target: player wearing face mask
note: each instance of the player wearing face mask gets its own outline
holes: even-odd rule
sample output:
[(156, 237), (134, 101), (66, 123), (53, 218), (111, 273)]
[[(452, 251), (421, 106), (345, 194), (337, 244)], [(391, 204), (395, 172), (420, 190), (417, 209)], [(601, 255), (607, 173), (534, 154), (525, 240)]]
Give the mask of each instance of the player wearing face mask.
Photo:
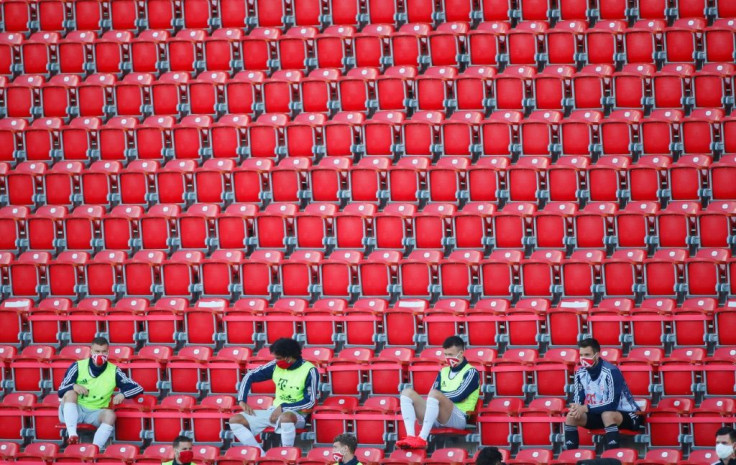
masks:
[(340, 434), (333, 440), (333, 457), (334, 465), (362, 465), (355, 456), (355, 452), (357, 448), (357, 441), (356, 437), (350, 434)]
[(564, 431), (565, 435), (565, 445), (567, 449), (578, 449), (579, 443), (578, 426), (590, 429), (605, 429), (604, 445), (606, 449), (619, 448), (619, 428), (636, 431), (640, 428), (641, 419), (638, 413), (640, 409), (634, 400), (620, 370), (612, 364), (600, 358), (600, 345), (594, 338), (587, 338), (579, 342), (580, 366), (575, 375), (574, 397), (565, 421)]
[[(143, 388), (130, 378), (117, 366), (107, 361), (109, 346), (107, 339), (99, 337), (92, 341), (90, 358), (75, 362), (67, 370), (58, 391), (58, 395), (61, 400), (59, 411), (59, 418), (66, 426), (69, 444), (79, 443), (77, 428), (78, 423), (91, 424), (98, 427), (92, 442), (102, 450), (114, 429), (115, 413), (107, 408), (111, 400), (114, 405), (120, 404), (123, 400), (143, 393)], [(121, 391), (113, 397), (113, 393), (116, 388)]]
[[(306, 422), (305, 416), (314, 406), (319, 397), (318, 386), (318, 373), (313, 364), (302, 359), (300, 344), (295, 340), (284, 337), (275, 341), (269, 348), (274, 360), (246, 374), (242, 380), (238, 395), (239, 404), (243, 409), (243, 413), (235, 415), (229, 419), (231, 431), (243, 445), (261, 447), (254, 437), (268, 427), (274, 427), (276, 432), (281, 435), (282, 446), (293, 447), (297, 428), (303, 428)], [(254, 410), (246, 402), (252, 383), (273, 380), (276, 387), (276, 394), (272, 407), (266, 410)]]
[(174, 460), (161, 463), (163, 465), (198, 465), (192, 461), (193, 459), (193, 444), (191, 439), (186, 436), (180, 435), (174, 439), (173, 443), (174, 455), (175, 453)]
[[(471, 366), (463, 356), (465, 345), (462, 339), (457, 336), (451, 336), (444, 341), (443, 346), (447, 366), (441, 369), (426, 400), (412, 389), (404, 389), (401, 394), (400, 401), (402, 415), (407, 437), (397, 442), (397, 447), (408, 449), (427, 448), (427, 440), (432, 427), (444, 427), (460, 429), (465, 428), (468, 413), (476, 409), (479, 392), (480, 377), (477, 370)], [(418, 419), (421, 424), (421, 431), (416, 435), (415, 423)]]
[(716, 431), (716, 435), (715, 442), (716, 442), (715, 451), (719, 459), (719, 460), (712, 465), (736, 465), (736, 431), (731, 427), (723, 427)]

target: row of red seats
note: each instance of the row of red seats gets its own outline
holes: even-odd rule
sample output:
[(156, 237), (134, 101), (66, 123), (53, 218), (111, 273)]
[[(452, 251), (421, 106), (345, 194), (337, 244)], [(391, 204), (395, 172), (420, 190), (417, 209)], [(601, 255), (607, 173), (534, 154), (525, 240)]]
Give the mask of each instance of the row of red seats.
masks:
[(704, 108), (713, 114), (712, 118), (723, 119), (723, 107), (728, 111), (733, 104), (733, 80), (734, 68), (732, 64), (709, 64), (696, 73), (690, 65), (668, 65), (657, 73), (652, 65), (629, 65), (616, 74), (612, 65), (590, 65), (577, 72), (573, 66), (552, 66), (539, 73), (531, 66), (509, 66), (500, 74), (491, 66), (473, 66), (460, 73), (453, 67), (431, 67), (421, 75), (414, 66), (390, 67), (380, 76), (377, 68), (354, 68), (342, 76), (338, 69), (318, 68), (305, 77), (303, 71), (277, 71), (267, 80), (262, 72), (243, 71), (230, 78), (223, 72), (203, 72), (196, 80), (182, 72), (169, 72), (156, 79), (149, 73), (131, 73), (119, 81), (111, 74), (90, 75), (83, 82), (77, 75), (56, 75), (47, 82), (39, 75), (21, 75), (8, 83), (2, 78), (6, 102), (3, 108), (5, 115), (12, 118), (133, 116), (140, 117), (152, 114), (166, 116), (240, 114), (254, 115), (264, 110), (269, 113), (330, 112), (334, 110), (365, 112), (372, 109), (405, 111), (415, 109), (441, 113), (453, 110), (568, 110), (575, 109), (598, 110), (616, 108), (636, 110), (658, 108), (680, 116), (682, 106)]
[(357, 25), (364, 23), (382, 24), (386, 23), (450, 21), (540, 20), (635, 19), (655, 19), (733, 17), (736, 11), (725, 2), (697, 0), (630, 2), (620, 0), (593, 2), (574, 0), (542, 1), (486, 0), (477, 3), (470, 0), (444, 0), (438, 3), (422, 0), (399, 2), (395, 0), (289, 0), (281, 1), (255, 0), (186, 0), (180, 3), (169, 0), (156, 0), (142, 4), (134, 2), (87, 1), (75, 2), (52, 0), (33, 1), (25, 0), (3, 1), (4, 30), (12, 32), (82, 30), (136, 30), (140, 27), (155, 29), (232, 27), (257, 26), (284, 28), (294, 25), (298, 26)]
[(552, 28), (540, 21), (524, 22), (512, 29), (509, 23), (499, 22), (482, 23), (472, 31), (466, 23), (443, 23), (434, 30), (429, 24), (411, 23), (398, 29), (386, 24), (365, 27), (360, 33), (352, 26), (333, 26), (320, 33), (313, 27), (293, 28), (283, 34), (274, 28), (258, 28), (246, 35), (241, 29), (219, 29), (210, 36), (205, 31), (184, 29), (172, 36), (166, 31), (148, 29), (136, 37), (128, 31), (110, 31), (99, 37), (92, 31), (74, 31), (62, 39), (59, 33), (37, 33), (24, 40), (20, 33), (0, 33), (1, 74), (50, 74), (63, 73), (82, 74), (88, 72), (120, 74), (129, 72), (154, 73), (169, 71), (184, 73), (207, 71), (235, 72), (243, 70), (305, 70), (313, 68), (335, 68), (432, 65), (437, 66), (492, 65), (596, 64), (689, 63), (732, 63), (734, 59), (734, 36), (736, 29), (733, 19), (719, 20), (708, 28), (702, 19), (684, 19), (667, 28), (664, 21), (653, 20), (641, 21), (629, 29), (624, 21), (604, 21), (588, 29), (584, 21), (562, 21)]

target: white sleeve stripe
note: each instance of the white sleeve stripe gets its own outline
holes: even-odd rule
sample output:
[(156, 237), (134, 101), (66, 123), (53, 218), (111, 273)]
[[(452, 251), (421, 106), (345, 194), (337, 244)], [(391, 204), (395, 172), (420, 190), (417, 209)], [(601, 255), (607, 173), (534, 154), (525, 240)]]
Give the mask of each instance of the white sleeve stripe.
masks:
[(474, 375), (477, 374), (477, 370), (473, 368), (466, 373), (465, 378), (459, 388), (453, 391), (445, 393), (445, 396), (450, 397), (456, 396), (460, 394), (469, 386), (472, 381)]
[(274, 360), (257, 368), (253, 370), (248, 371), (243, 378), (238, 392), (238, 399), (242, 399), (245, 394), (245, 387), (249, 378), (255, 373), (265, 369), (271, 365), (275, 364), (275, 360)]
[(62, 390), (74, 384), (73, 382), (77, 376), (78, 366), (75, 362), (71, 367), (71, 368), (68, 374), (64, 379), (60, 385), (59, 390)]

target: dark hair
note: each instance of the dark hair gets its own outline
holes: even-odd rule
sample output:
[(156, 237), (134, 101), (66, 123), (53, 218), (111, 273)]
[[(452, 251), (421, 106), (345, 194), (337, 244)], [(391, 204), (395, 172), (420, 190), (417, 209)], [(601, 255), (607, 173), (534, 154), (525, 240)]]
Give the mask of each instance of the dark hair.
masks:
[(726, 426), (722, 427), (716, 431), (716, 436), (727, 435), (729, 435), (731, 442), (732, 442), (736, 443), (736, 430), (733, 428), (729, 426)]
[(458, 336), (449, 336), (443, 343), (443, 349), (447, 349), (453, 347), (459, 347), (463, 350), (465, 348), (465, 344), (463, 340), (463, 339)]
[(333, 441), (334, 442), (347, 446), (351, 454), (354, 454), (357, 448), (357, 438), (351, 434), (344, 433), (335, 437)]
[(108, 346), (109, 346), (109, 341), (104, 337), (96, 337), (92, 340), (91, 345)]
[(503, 463), (503, 457), (498, 448), (494, 447), (485, 447), (480, 450), (476, 456), (475, 463), (477, 465), (498, 465)]
[(297, 341), (293, 339), (289, 338), (280, 338), (275, 341), (270, 347), (270, 352), (275, 355), (286, 358), (301, 359), (301, 347)]
[(579, 349), (580, 348), (587, 348), (589, 347), (593, 349), (594, 353), (597, 353), (601, 351), (601, 347), (599, 343), (596, 339), (592, 338), (586, 338), (581, 340), (578, 344)]
[(193, 443), (193, 441), (190, 437), (182, 435), (180, 435), (175, 438), (173, 442), (173, 446), (174, 448), (178, 448), (181, 443)]

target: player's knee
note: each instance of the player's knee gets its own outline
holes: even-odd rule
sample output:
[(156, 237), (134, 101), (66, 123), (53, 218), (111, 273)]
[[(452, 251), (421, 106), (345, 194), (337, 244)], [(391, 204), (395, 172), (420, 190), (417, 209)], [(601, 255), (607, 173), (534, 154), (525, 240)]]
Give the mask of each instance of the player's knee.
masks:
[(70, 390), (65, 393), (64, 394), (62, 398), (63, 402), (68, 402), (77, 403), (78, 397), (77, 393), (72, 390)]
[(417, 394), (417, 392), (410, 388), (406, 388), (402, 390), (401, 395), (403, 396), (412, 398), (416, 396)]
[(601, 418), (603, 422), (606, 426), (614, 424), (619, 425), (622, 423), (623, 419), (622, 415), (616, 411), (609, 411), (601, 413)]
[(112, 410), (108, 409), (104, 409), (101, 413), (100, 415), (100, 419), (101, 423), (104, 423), (112, 426), (115, 422), (116, 418), (116, 414)]
[(439, 400), (446, 398), (442, 392), (438, 390), (432, 388), (428, 395), (429, 398), (431, 398)]
[(296, 423), (297, 419), (296, 415), (292, 412), (284, 412), (280, 415), (279, 419), (281, 423)]
[(247, 421), (243, 415), (241, 414), (237, 414), (230, 417), (229, 422), (231, 424), (238, 424), (243, 426), (247, 428), (249, 425)]

